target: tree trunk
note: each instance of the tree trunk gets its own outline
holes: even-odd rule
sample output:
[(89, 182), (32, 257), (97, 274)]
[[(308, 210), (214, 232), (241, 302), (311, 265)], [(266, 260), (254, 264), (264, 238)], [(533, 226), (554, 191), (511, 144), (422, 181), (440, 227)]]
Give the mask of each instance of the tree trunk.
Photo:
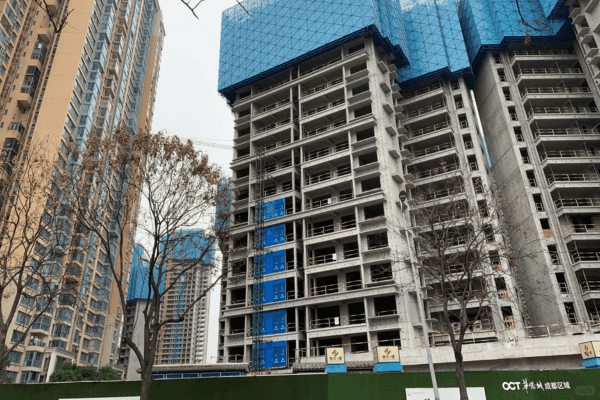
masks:
[(464, 366), (462, 352), (455, 350), (456, 370), (457, 379), (459, 387), (460, 400), (469, 400), (467, 390), (465, 379), (464, 370)]
[(140, 400), (148, 400), (148, 398), (153, 378), (152, 369), (152, 364), (148, 364), (142, 371), (142, 383), (141, 387)]

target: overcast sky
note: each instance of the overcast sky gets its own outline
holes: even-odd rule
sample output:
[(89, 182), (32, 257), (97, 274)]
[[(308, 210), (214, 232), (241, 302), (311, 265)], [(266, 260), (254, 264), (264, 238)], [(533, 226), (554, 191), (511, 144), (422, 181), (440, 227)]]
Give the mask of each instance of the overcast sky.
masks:
[[(160, 0), (166, 34), (163, 51), (152, 127), (154, 131), (164, 130), (173, 135), (224, 144), (230, 144), (233, 136), (233, 119), (224, 99), (217, 94), (221, 15), (222, 11), (236, 4), (236, 0), (205, 0), (197, 9), (198, 20), (179, 0)], [(216, 289), (211, 295), (211, 303), (208, 348), (208, 362), (216, 362), (217, 350), (218, 313), (219, 309), (219, 294)], [(232, 158), (232, 150), (228, 150), (206, 147), (199, 147), (209, 154), (212, 160), (227, 168)]]

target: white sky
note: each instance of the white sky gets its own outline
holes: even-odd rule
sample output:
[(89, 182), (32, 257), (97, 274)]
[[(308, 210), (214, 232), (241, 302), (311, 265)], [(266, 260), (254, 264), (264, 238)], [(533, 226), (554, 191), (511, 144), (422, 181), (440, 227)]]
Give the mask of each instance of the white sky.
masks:
[[(196, 10), (199, 20), (178, 0), (160, 0), (166, 34), (163, 50), (152, 129), (156, 131), (164, 130), (171, 135), (230, 145), (233, 134), (233, 118), (225, 101), (217, 92), (221, 17), (222, 11), (236, 4), (236, 0), (205, 0)], [(219, 300), (220, 285), (211, 293), (211, 304), (207, 362), (216, 362), (217, 346)], [(199, 147), (207, 152), (212, 160), (228, 169), (233, 152), (229, 150), (207, 147)]]

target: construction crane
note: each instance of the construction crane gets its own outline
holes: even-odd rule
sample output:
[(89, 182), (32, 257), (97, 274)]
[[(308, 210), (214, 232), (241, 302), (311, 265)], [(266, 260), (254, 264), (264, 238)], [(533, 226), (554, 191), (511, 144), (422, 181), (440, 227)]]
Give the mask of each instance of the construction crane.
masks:
[(207, 141), (199, 140), (187, 137), (178, 136), (181, 141), (183, 142), (190, 141), (194, 144), (196, 145), (210, 147), (223, 149), (228, 150), (233, 150), (233, 146), (225, 144), (217, 143), (215, 143)]

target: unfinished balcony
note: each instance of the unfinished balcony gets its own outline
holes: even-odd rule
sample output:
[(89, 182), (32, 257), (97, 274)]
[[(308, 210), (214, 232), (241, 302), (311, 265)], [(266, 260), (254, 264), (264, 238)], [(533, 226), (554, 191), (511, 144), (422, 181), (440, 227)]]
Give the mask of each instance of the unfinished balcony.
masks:
[(323, 166), (315, 168), (304, 168), (304, 184), (303, 188), (305, 192), (307, 191), (314, 192), (320, 190), (326, 189), (329, 187), (334, 187), (345, 181), (348, 181), (351, 177), (352, 171), (350, 166), (348, 160), (345, 158), (329, 164), (328, 168), (324, 169)]
[(365, 154), (355, 154), (354, 159), (354, 178), (357, 180), (371, 179), (380, 175), (380, 165), (377, 154), (377, 149), (374, 150)]
[(318, 243), (324, 240), (339, 240), (349, 236), (356, 235), (356, 218), (354, 213), (338, 217), (336, 216), (326, 219), (318, 221), (309, 220), (307, 223), (307, 229), (304, 244), (307, 245)]
[(587, 271), (583, 270), (578, 272), (578, 279), (581, 290), (582, 295), (582, 299), (586, 302), (592, 300), (600, 300), (600, 270), (589, 270)]
[(510, 52), (510, 61), (512, 66), (514, 67), (516, 63), (528, 62), (547, 63), (558, 60), (563, 61), (570, 61), (578, 60), (577, 55), (573, 49), (548, 49), (542, 50), (521, 50)]
[(405, 106), (406, 112), (406, 121), (403, 122), (403, 124), (410, 124), (418, 122), (422, 122), (425, 120), (439, 118), (440, 116), (449, 117), (449, 112), (445, 99), (431, 104), (424, 104), (420, 108), (418, 103)]
[(310, 338), (327, 337), (333, 334), (348, 334), (366, 331), (366, 316), (364, 308), (364, 303), (362, 302), (353, 303), (343, 306), (338, 305), (317, 307), (310, 309), (310, 317), (308, 334)]
[(252, 196), (252, 202), (263, 202), (267, 201), (272, 200), (273, 197), (282, 197), (282, 195), (300, 196), (300, 189), (298, 183), (294, 188), (293, 182), (289, 181), (285, 182), (277, 182), (269, 181), (272, 183), (264, 188), (262, 194), (262, 198), (258, 198), (258, 193), (254, 193)]
[(600, 163), (600, 153), (597, 152), (593, 146), (589, 146), (584, 142), (569, 142), (565, 143), (544, 143), (541, 148), (538, 148), (539, 156), (543, 167), (559, 165), (571, 165), (575, 166), (584, 164), (595, 163)]
[(567, 243), (580, 240), (583, 241), (600, 241), (600, 214), (571, 214), (566, 216), (566, 218), (561, 218), (561, 224), (565, 240)]
[[(472, 344), (499, 341), (500, 335), (494, 324), (492, 316), (492, 311), (486, 306), (484, 315), (478, 316), (477, 310), (468, 310), (467, 315), (469, 320), (464, 338), (464, 344)], [(432, 313), (432, 317), (435, 322), (432, 323), (432, 329), (435, 333), (431, 335), (436, 346), (445, 345), (449, 345), (451, 340), (450, 335), (454, 334), (457, 340), (460, 333), (460, 320), (457, 315), (452, 315), (451, 318), (452, 329), (450, 330), (445, 323), (436, 321), (445, 321), (442, 313)]]
[(311, 146), (306, 146), (302, 149), (304, 166), (316, 166), (317, 164), (333, 162), (345, 156), (349, 155), (349, 145), (346, 134), (346, 138), (341, 138), (332, 143), (315, 143)]
[(417, 212), (418, 209), (424, 207), (429, 207), (455, 201), (466, 201), (466, 195), (465, 188), (463, 183), (453, 183), (449, 186), (444, 182), (435, 182), (422, 188), (411, 189), (411, 198), (409, 202), (412, 212)]
[(454, 286), (453, 289), (448, 288), (446, 293), (442, 292), (441, 285), (438, 284), (433, 286), (433, 289), (426, 299), (431, 313), (442, 312), (445, 302), (449, 311), (454, 312), (460, 311), (462, 307), (460, 303), (466, 303), (466, 309), (479, 309), (482, 304), (489, 303), (488, 297), (492, 295), (486, 290), (485, 281), (485, 277), (478, 279), (474, 279), (471, 283), (471, 288), (467, 288), (464, 284)]
[(341, 133), (347, 133), (342, 129), (348, 124), (345, 110), (340, 110), (334, 113), (323, 120), (312, 121), (302, 125), (302, 140), (308, 140), (317, 137), (314, 141), (319, 141)]
[[(442, 118), (438, 123), (428, 125), (415, 123), (406, 126), (408, 130), (407, 132), (408, 140), (405, 145), (410, 145), (420, 141), (429, 139), (440, 140), (445, 137), (452, 137), (452, 129), (449, 121), (447, 121)], [(429, 123), (434, 121), (424, 121)]]
[(569, 81), (569, 85), (565, 84), (558, 86), (526, 86), (519, 88), (521, 96), (523, 102), (538, 100), (539, 101), (545, 101), (549, 99), (593, 99), (593, 95), (584, 78), (581, 78), (582, 82), (575, 85), (577, 82)]
[(360, 254), (358, 248), (358, 244), (355, 238), (351, 238), (341, 242), (337, 241), (323, 241), (311, 248), (307, 248), (307, 258), (308, 264), (305, 268), (306, 273), (315, 273), (336, 270), (356, 265), (360, 263)]
[(441, 82), (436, 82), (424, 87), (418, 88), (410, 88), (406, 90), (401, 90), (401, 96), (398, 100), (398, 104), (408, 104), (409, 102), (420, 101), (424, 101), (434, 99), (438, 99), (443, 96), (444, 90)]
[[(600, 214), (600, 197), (561, 197), (566, 195), (566, 193), (562, 194), (559, 192), (552, 196), (562, 196), (554, 199), (554, 207), (559, 217), (565, 214), (582, 214), (596, 213)], [(588, 193), (595, 195), (599, 194), (597, 190), (590, 193), (590, 189), (584, 189), (575, 192), (574, 194), (578, 194), (580, 193), (584, 195)]]
[(293, 164), (292, 159), (288, 157), (281, 159), (277, 159), (272, 162), (266, 162), (264, 168), (260, 171), (255, 171), (252, 175), (252, 182), (255, 182), (260, 176), (263, 179), (269, 179), (273, 180), (275, 179), (288, 181), (292, 179), (293, 168)]
[(567, 165), (554, 165), (549, 168), (544, 169), (546, 179), (550, 190), (565, 189), (571, 189), (591, 187), (596, 187), (600, 182), (600, 175), (596, 166), (588, 163), (579, 166)]
[(411, 180), (414, 186), (426, 185), (443, 180), (458, 178), (461, 174), (460, 165), (457, 157), (452, 155), (442, 158), (407, 166), (407, 171), (413, 175), (414, 179)]
[(578, 62), (575, 58), (573, 61), (554, 62), (552, 67), (547, 67), (548, 63), (540, 60), (536, 60), (518, 63), (520, 64), (513, 67), (513, 72), (516, 78), (516, 82), (519, 87), (528, 86), (549, 87), (553, 87), (561, 81), (567, 82), (574, 81), (581, 81), (585, 76)]
[[(305, 206), (305, 210), (312, 210), (325, 211), (329, 209), (329, 206), (338, 205), (353, 200), (354, 196), (351, 184), (349, 183), (338, 189), (331, 188), (331, 193), (313, 195), (311, 196), (307, 195)], [(335, 209), (339, 209), (340, 207), (335, 206)]]
[(568, 245), (569, 254), (573, 263), (573, 270), (591, 269), (593, 270), (600, 269), (600, 240), (592, 240), (590, 241), (585, 241), (575, 242)]
[[(301, 123), (304, 125), (309, 123), (314, 124), (318, 123), (320, 125), (330, 123), (341, 119), (339, 117), (345, 109), (346, 100), (344, 99), (343, 90), (340, 90), (339, 93), (334, 93), (330, 96), (325, 95), (313, 100), (308, 101), (302, 104), (301, 114)], [(334, 95), (337, 97), (332, 97)]]
[[(532, 129), (532, 132), (536, 145), (540, 144), (542, 142), (587, 141), (588, 140), (600, 140), (600, 129), (596, 128), (592, 128), (584, 125), (573, 125), (569, 123), (570, 121), (563, 127), (555, 123), (547, 124), (540, 126), (539, 125)], [(544, 126), (550, 126), (547, 128)]]
[(384, 203), (378, 203), (370, 205), (363, 205), (363, 216), (359, 222), (359, 230), (361, 235), (379, 233), (387, 230), (387, 218), (385, 214), (385, 210)]
[[(309, 282), (309, 297), (317, 297), (330, 296), (335, 294), (355, 291), (363, 288), (360, 272), (357, 268), (353, 271), (348, 271), (342, 274), (335, 274), (311, 275)], [(356, 296), (362, 296), (360, 293)]]
[(314, 78), (304, 81), (301, 85), (300, 100), (303, 101), (306, 99), (324, 95), (329, 95), (343, 86), (342, 70), (340, 69), (331, 71), (323, 75), (315, 76)]

